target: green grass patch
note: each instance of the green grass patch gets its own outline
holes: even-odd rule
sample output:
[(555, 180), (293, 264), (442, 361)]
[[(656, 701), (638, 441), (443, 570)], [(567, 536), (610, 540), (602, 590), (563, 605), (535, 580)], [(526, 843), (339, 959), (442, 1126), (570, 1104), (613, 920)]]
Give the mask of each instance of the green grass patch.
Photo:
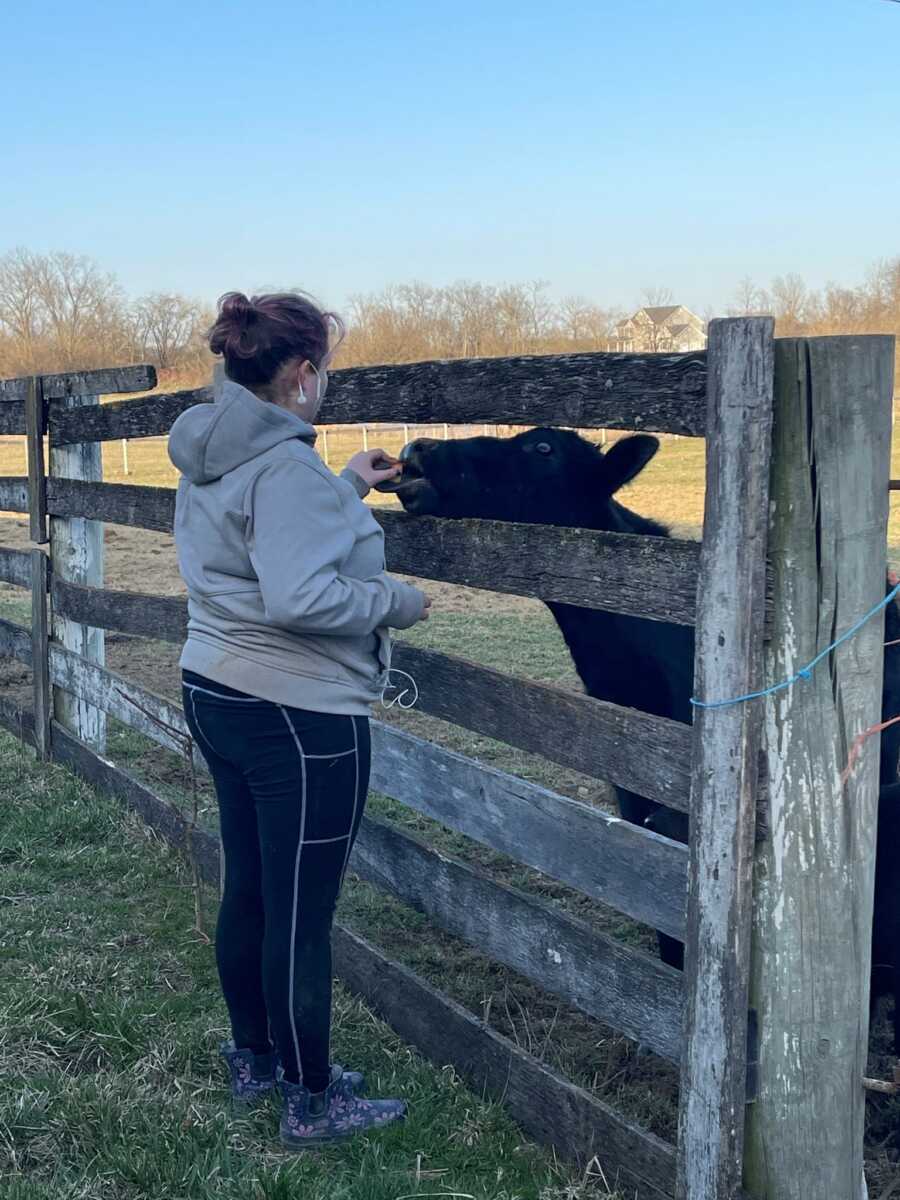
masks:
[(8, 585), (0, 585), (0, 617), (18, 624), (31, 627), (31, 603), (30, 594)]

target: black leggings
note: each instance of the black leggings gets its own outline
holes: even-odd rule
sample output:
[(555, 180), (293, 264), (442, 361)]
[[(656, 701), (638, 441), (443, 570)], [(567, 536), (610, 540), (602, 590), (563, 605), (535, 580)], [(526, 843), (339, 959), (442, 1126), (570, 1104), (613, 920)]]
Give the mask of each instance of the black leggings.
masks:
[(331, 929), (335, 907), (364, 807), (369, 781), (370, 743), (368, 719), (294, 709), (251, 697), (189, 672), (183, 672), (184, 711), (192, 734), (211, 770), (219, 805), (224, 881), (216, 935), (217, 965), (236, 1047), (263, 1054), (276, 1047), (288, 1082), (302, 1082), (313, 1092), (323, 1091), (330, 1080), (330, 1034), (332, 990)]

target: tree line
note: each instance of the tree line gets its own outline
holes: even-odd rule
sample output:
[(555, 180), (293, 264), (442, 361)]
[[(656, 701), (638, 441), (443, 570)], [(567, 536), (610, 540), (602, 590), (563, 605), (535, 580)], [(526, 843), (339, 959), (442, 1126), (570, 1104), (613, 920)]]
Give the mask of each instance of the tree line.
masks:
[(742, 280), (736, 291), (730, 312), (734, 315), (772, 314), (776, 319), (776, 333), (780, 336), (822, 335), (863, 333), (894, 333), (900, 342), (900, 256), (878, 262), (869, 271), (863, 282), (855, 287), (831, 283), (819, 290), (809, 289), (801, 277), (795, 274), (777, 277), (768, 288), (757, 286), (749, 277)]
[(209, 353), (203, 335), (212, 320), (211, 308), (176, 293), (151, 293), (130, 301), (115, 276), (102, 271), (91, 259), (64, 252), (39, 254), (19, 248), (0, 257), (0, 378), (144, 362), (154, 363), (163, 372), (176, 372), (188, 376), (209, 374)]
[[(91, 259), (63, 252), (40, 254), (20, 248), (0, 256), (0, 378), (139, 362), (153, 363), (168, 386), (189, 386), (209, 379), (211, 359), (203, 337), (213, 318), (212, 305), (172, 292), (155, 292), (130, 300), (115, 276), (101, 270)], [(349, 332), (339, 354), (338, 366), (450, 358), (605, 350), (611, 348), (614, 326), (626, 313), (575, 295), (554, 301), (544, 281), (494, 285), (463, 281), (439, 288), (419, 283), (390, 286), (376, 293), (351, 297), (346, 315)], [(875, 264), (861, 284), (810, 289), (796, 274), (778, 277), (766, 288), (746, 278), (736, 287), (730, 314), (772, 313), (778, 336), (880, 332), (900, 334), (900, 256)], [(644, 303), (672, 303), (672, 295), (664, 288), (644, 292)]]

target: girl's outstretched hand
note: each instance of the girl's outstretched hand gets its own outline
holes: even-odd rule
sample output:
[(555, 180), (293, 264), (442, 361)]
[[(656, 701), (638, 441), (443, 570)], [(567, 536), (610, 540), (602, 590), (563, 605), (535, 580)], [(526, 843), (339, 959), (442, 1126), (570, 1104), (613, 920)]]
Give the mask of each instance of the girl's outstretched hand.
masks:
[(371, 487), (375, 485), (397, 477), (402, 471), (402, 465), (399, 461), (394, 459), (384, 449), (371, 449), (359, 452), (350, 459), (347, 466), (363, 479), (365, 483)]

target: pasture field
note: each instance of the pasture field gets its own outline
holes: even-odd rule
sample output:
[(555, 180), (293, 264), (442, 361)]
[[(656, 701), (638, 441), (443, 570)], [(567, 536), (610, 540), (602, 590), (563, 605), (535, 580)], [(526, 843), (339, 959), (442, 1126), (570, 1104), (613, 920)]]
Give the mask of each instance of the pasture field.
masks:
[[(341, 903), (341, 919), (488, 1021), (493, 1027), (665, 1137), (674, 1137), (677, 1100), (677, 1072), (673, 1067), (556, 1000), (439, 929), (421, 915), (352, 878)], [(405, 635), (418, 645), (446, 650), (487, 666), (567, 687), (580, 687), (564, 644), (549, 613), (539, 602), (427, 582), (436, 604), (432, 620)], [(560, 906), (607, 933), (654, 952), (653, 932), (382, 797), (372, 796), (370, 808), (498, 879)], [(621, 498), (634, 509), (669, 523), (680, 536), (700, 536), (703, 499), (703, 443), (695, 439), (665, 439), (657, 458)], [(610, 807), (611, 795), (605, 784), (419, 713), (394, 710), (374, 714), (436, 742), (589, 803)], [(173, 595), (182, 593), (170, 536), (109, 526), (106, 531), (107, 586)], [(179, 695), (176, 646), (107, 634), (107, 660), (110, 667), (177, 701)], [(182, 762), (126, 729), (111, 724), (110, 755), (176, 803), (186, 803), (187, 777)], [(870, 1099), (867, 1168), (873, 1197), (900, 1186), (900, 1101), (878, 1095)], [(130, 475), (124, 478), (119, 444), (104, 447), (105, 477), (112, 481), (172, 486), (176, 479), (161, 441), (129, 443)], [(887, 1024), (881, 1011), (869, 1074), (887, 1078), (890, 1073)], [(0, 662), (0, 689), (27, 697), (28, 676), (17, 664)], [(25, 621), (29, 610), (22, 592), (0, 586), (0, 614)], [(0, 545), (27, 546), (27, 524), (20, 518), (0, 521)], [(346, 443), (330, 434), (330, 458), (337, 468), (361, 445), (354, 430), (346, 433)], [(19, 447), (0, 446), (0, 473), (21, 474), (25, 458), (10, 459)], [(213, 829), (216, 809), (209, 787), (202, 786), (202, 820)], [(377, 438), (373, 430), (369, 445), (398, 450), (402, 432)], [(502, 1198), (503, 1184), (482, 1192), (458, 1178), (459, 1192)], [(893, 559), (900, 562), (900, 514), (892, 518)], [(594, 1180), (584, 1195), (609, 1195), (602, 1180)], [(577, 1197), (580, 1191), (550, 1190), (546, 1195)], [(216, 996), (204, 994), (208, 1010), (218, 1012)], [(449, 1175), (430, 1191), (451, 1191)], [(35, 1200), (44, 1193), (27, 1193), (20, 1200)], [(191, 947), (191, 954), (202, 957), (206, 948)], [(282, 1194), (260, 1190), (260, 1198)], [(239, 1131), (235, 1137), (259, 1136)]]

